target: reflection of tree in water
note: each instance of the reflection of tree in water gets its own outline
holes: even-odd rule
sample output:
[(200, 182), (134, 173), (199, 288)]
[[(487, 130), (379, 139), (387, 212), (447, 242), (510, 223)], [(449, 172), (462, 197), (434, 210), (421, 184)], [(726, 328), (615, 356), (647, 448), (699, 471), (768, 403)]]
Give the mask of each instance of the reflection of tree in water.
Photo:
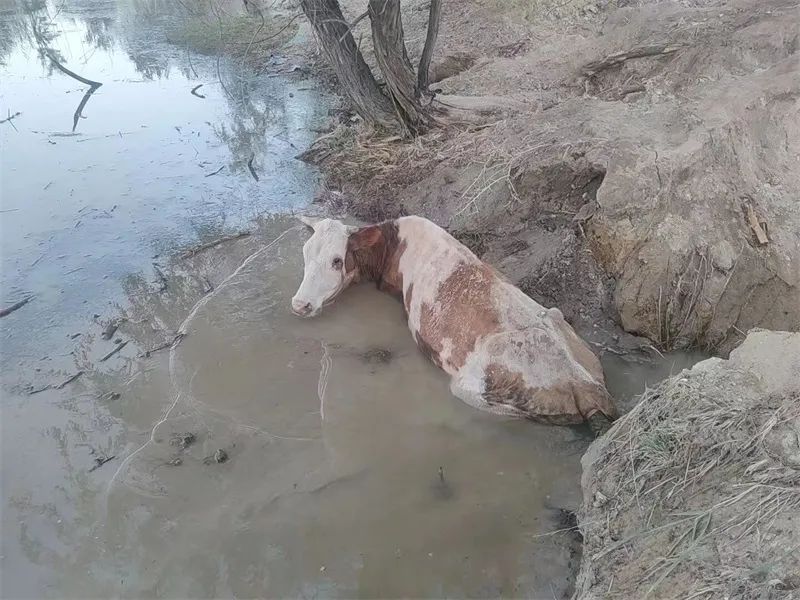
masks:
[(234, 172), (249, 173), (250, 165), (256, 168), (264, 162), (264, 154), (267, 147), (264, 142), (269, 130), (277, 124), (285, 110), (284, 101), (266, 92), (257, 80), (246, 80), (247, 73), (240, 73), (236, 75), (223, 75), (236, 82), (229, 86), (231, 91), (227, 98), (232, 108), (228, 123), (214, 124), (214, 133), (227, 145), (231, 153), (230, 169)]
[(230, 124), (221, 123), (214, 126), (215, 134), (229, 147), (231, 154), (231, 169), (235, 172), (248, 171), (248, 164), (257, 157), (263, 150), (263, 143), (267, 127), (271, 122), (271, 117), (268, 105), (262, 100), (255, 100), (248, 94), (245, 98), (238, 102), (231, 114)]
[(0, 0), (0, 65), (5, 64), (6, 58), (10, 55), (14, 48), (23, 43), (29, 36), (26, 19), (20, 3), (16, 0)]
[(174, 0), (121, 0), (119, 4), (119, 12), (116, 24), (119, 42), (139, 73), (147, 80), (168, 78), (173, 65), (181, 62), (181, 53), (175, 48), (167, 44), (167, 32), (185, 17), (186, 11), (181, 2)]
[(108, 51), (113, 47), (114, 37), (113, 29), (114, 19), (110, 17), (88, 17), (83, 20), (86, 26), (86, 32), (84, 38), (85, 43), (94, 48)]

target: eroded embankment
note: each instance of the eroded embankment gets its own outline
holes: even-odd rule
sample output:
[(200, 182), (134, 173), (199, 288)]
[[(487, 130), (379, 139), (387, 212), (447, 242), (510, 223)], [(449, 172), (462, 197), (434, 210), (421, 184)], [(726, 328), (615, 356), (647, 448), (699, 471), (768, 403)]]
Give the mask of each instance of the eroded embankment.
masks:
[[(445, 66), (468, 55), (438, 83), (440, 106), (450, 124), (465, 114), (469, 121), (437, 129), (410, 144), (341, 126), (317, 145), (313, 154), (327, 172), (332, 187), (344, 192), (327, 195), (332, 205), (371, 220), (412, 213), (424, 215), (445, 226), (542, 303), (559, 306), (582, 334), (592, 337), (595, 326), (612, 333), (616, 323), (663, 349), (698, 346), (726, 353), (754, 326), (791, 330), (800, 329), (800, 207), (795, 196), (800, 183), (800, 131), (797, 102), (800, 92), (800, 62), (797, 55), (800, 12), (796, 2), (740, 0), (713, 7), (675, 2), (643, 3), (628, 7), (594, 6), (577, 15), (510, 23), (508, 8), (445, 1), (438, 64)], [(423, 24), (416, 2), (407, 2), (407, 30)], [(465, 95), (475, 96), (469, 111), (457, 110)], [(605, 345), (617, 343), (610, 336), (600, 337)]]

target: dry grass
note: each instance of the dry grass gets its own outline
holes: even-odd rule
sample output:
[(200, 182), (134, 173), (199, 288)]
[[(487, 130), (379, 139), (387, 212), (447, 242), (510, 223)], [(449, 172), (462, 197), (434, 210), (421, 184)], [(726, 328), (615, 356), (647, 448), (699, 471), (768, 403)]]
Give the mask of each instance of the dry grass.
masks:
[(359, 194), (408, 185), (430, 173), (431, 166), (446, 161), (456, 164), (474, 154), (475, 147), (479, 145), (480, 138), (473, 135), (480, 127), (470, 127), (446, 126), (433, 129), (427, 134), (411, 139), (407, 139), (362, 127), (338, 124), (332, 131), (321, 136), (299, 157), (311, 163), (324, 166), (329, 182), (338, 187), (348, 186)]
[(586, 549), (599, 573), (605, 564), (630, 563), (624, 570), (616, 568), (617, 580), (608, 582), (609, 596), (666, 597), (724, 597), (771, 598), (800, 585), (794, 576), (800, 572), (800, 543), (793, 537), (791, 521), (800, 517), (800, 465), (787, 463), (775, 442), (782, 433), (800, 425), (800, 396), (759, 399), (743, 397), (738, 391), (747, 387), (743, 373), (723, 383), (721, 393), (704, 393), (693, 377), (673, 380), (647, 392), (638, 406), (611, 430), (609, 445), (596, 469), (599, 484), (593, 509), (587, 515)]
[(547, 19), (561, 20), (567, 18), (574, 19), (588, 12), (597, 12), (597, 2), (593, 0), (492, 0), (498, 11), (502, 11), (517, 19), (523, 19), (529, 22), (534, 23)]

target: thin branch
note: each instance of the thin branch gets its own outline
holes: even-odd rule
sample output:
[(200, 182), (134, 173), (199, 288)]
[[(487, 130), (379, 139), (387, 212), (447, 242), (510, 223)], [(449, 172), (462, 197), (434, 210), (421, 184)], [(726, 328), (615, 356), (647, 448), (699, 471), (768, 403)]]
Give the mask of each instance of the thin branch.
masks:
[(180, 258), (186, 259), (194, 256), (208, 249), (210, 249), (227, 242), (243, 238), (252, 235), (250, 231), (244, 231), (236, 234), (224, 237), (201, 245), (191, 249), (182, 254)]
[(8, 315), (22, 307), (30, 301), (34, 296), (29, 296), (21, 300), (6, 308), (0, 309), (0, 317), (4, 317)]
[(352, 33), (353, 28), (362, 20), (368, 16), (369, 12), (366, 11), (359, 15), (352, 23), (348, 24), (347, 23), (348, 29), (340, 38), (339, 41), (340, 44), (344, 40), (348, 33)]
[(253, 162), (255, 158), (255, 157), (254, 153), (249, 160), (247, 164), (249, 170), (252, 176), (257, 183), (259, 179), (259, 178), (257, 174), (253, 165)]
[(110, 358), (124, 348), (128, 344), (127, 340), (115, 346), (115, 348), (100, 359), (99, 362), (104, 362)]
[(582, 71), (585, 76), (590, 77), (595, 75), (601, 71), (621, 64), (628, 60), (646, 57), (672, 54), (682, 48), (684, 45), (664, 43), (653, 45), (646, 45), (635, 47), (629, 50), (611, 54), (602, 59), (589, 62), (582, 67)]
[(13, 126), (11, 127), (14, 127), (13, 123), (13, 119), (21, 115), (22, 113), (18, 111), (13, 114), (11, 114), (9, 109), (8, 113), (8, 117), (4, 119), (0, 120), (0, 124), (7, 122)]
[(96, 89), (104, 84), (90, 80), (81, 76), (67, 68), (56, 59), (48, 48), (42, 48), (42, 50), (45, 55), (57, 69), (61, 71), (65, 74), (79, 81)]
[(82, 112), (85, 106), (90, 98), (93, 94), (102, 84), (97, 83), (91, 85), (82, 98), (73, 116), (73, 126), (72, 131), (75, 132), (79, 120), (82, 116)]

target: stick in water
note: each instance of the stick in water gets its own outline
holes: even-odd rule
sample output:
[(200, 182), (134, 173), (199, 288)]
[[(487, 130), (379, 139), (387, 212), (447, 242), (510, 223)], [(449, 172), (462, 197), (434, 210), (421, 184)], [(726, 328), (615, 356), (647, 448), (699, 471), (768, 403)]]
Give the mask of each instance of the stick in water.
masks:
[(34, 296), (29, 296), (4, 309), (0, 309), (0, 317), (4, 317), (8, 315), (22, 307), (30, 301)]

